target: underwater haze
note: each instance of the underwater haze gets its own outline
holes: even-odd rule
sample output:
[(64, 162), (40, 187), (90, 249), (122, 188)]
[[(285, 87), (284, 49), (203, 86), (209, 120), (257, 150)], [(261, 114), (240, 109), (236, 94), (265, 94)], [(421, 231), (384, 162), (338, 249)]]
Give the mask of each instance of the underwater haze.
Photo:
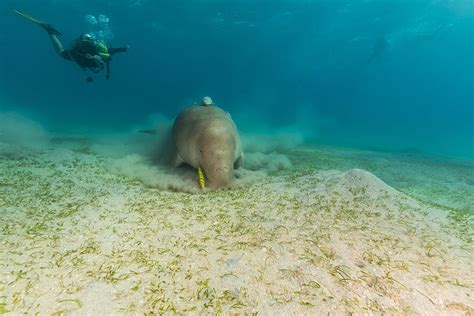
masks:
[[(0, 0), (0, 314), (23, 315), (474, 315), (474, 0)], [(110, 62), (110, 79), (105, 69), (93, 74), (97, 61)], [(53, 35), (59, 32), (66, 52), (60, 50)], [(84, 72), (78, 64), (94, 66)]]
[[(289, 130), (302, 135), (307, 142), (394, 151), (417, 152), (453, 157), (474, 158), (473, 140), (474, 100), (474, 29), (474, 6), (471, 0), (437, 1), (430, 0), (398, 1), (343, 0), (339, 1), (305, 0), (154, 1), (148, 0), (3, 0), (0, 4), (1, 22), (0, 49), (0, 110), (17, 112), (34, 119), (51, 131), (119, 130), (143, 121), (153, 112), (172, 118), (184, 107), (207, 95), (232, 114), (241, 131), (258, 131)], [(102, 73), (95, 76), (93, 84), (85, 81), (86, 74), (76, 65), (57, 57), (44, 30), (13, 13), (12, 9), (20, 9), (51, 24), (63, 33), (62, 40), (67, 45), (79, 35), (92, 30), (91, 15), (97, 20), (101, 14), (108, 18), (106, 40), (116, 47), (131, 45), (127, 53), (114, 56), (111, 66), (111, 78), (107, 81)]]

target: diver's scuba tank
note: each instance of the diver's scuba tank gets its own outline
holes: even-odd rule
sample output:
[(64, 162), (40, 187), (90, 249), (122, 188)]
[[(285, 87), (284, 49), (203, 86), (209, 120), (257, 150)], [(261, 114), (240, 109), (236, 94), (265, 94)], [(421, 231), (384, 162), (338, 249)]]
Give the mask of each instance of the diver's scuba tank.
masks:
[(97, 53), (104, 61), (105, 62), (109, 60), (111, 56), (110, 55), (107, 44), (103, 42), (99, 41), (96, 41), (95, 44), (97, 48)]

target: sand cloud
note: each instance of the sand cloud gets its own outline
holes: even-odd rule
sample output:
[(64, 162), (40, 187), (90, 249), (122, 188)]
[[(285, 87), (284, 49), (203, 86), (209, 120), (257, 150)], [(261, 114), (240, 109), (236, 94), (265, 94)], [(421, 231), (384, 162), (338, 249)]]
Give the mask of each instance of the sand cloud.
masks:
[(50, 137), (45, 129), (38, 123), (16, 112), (0, 112), (0, 143), (16, 146), (31, 148), (42, 148), (48, 144)]

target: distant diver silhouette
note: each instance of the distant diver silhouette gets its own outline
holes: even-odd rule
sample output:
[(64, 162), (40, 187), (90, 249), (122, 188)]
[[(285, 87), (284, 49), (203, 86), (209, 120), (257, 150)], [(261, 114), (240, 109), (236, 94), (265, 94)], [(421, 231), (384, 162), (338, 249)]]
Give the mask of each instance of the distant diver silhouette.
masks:
[(372, 53), (368, 60), (368, 63), (371, 63), (376, 60), (380, 60), (386, 53), (390, 46), (389, 42), (385, 36), (381, 36), (377, 38), (376, 38), (372, 49)]
[[(58, 37), (62, 35), (59, 31), (55, 29), (52, 25), (32, 17), (24, 12), (15, 9), (14, 12), (45, 29), (49, 35), (56, 53), (63, 58), (76, 63), (84, 70), (89, 70), (96, 74), (106, 68), (106, 79), (108, 80), (110, 76), (110, 62), (114, 54), (128, 51), (129, 47), (117, 48), (110, 47), (105, 43), (94, 38), (91, 34), (85, 33), (80, 35), (73, 43), (72, 48), (68, 49), (64, 49), (63, 46)], [(92, 82), (94, 78), (88, 76), (85, 82)]]

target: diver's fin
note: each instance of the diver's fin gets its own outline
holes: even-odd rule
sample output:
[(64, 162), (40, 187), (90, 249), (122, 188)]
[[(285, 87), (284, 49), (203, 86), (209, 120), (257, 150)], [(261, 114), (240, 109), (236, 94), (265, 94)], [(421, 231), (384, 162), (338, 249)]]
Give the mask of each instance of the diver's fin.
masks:
[(152, 129), (148, 129), (150, 130), (140, 130), (137, 132), (141, 133), (152, 134), (157, 134), (157, 131)]
[(50, 35), (56, 35), (60, 36), (63, 34), (57, 30), (51, 25), (45, 22), (32, 17), (26, 13), (19, 10), (12, 10), (16, 13), (21, 16), (38, 25), (45, 29)]
[(26, 13), (19, 10), (13, 10), (14, 12), (27, 19), (33, 22), (34, 23), (41, 25), (43, 24), (47, 24), (46, 22), (36, 19), (32, 17)]
[(201, 168), (199, 166), (198, 169), (198, 176), (199, 182), (201, 189), (205, 189), (205, 181), (204, 174)]

